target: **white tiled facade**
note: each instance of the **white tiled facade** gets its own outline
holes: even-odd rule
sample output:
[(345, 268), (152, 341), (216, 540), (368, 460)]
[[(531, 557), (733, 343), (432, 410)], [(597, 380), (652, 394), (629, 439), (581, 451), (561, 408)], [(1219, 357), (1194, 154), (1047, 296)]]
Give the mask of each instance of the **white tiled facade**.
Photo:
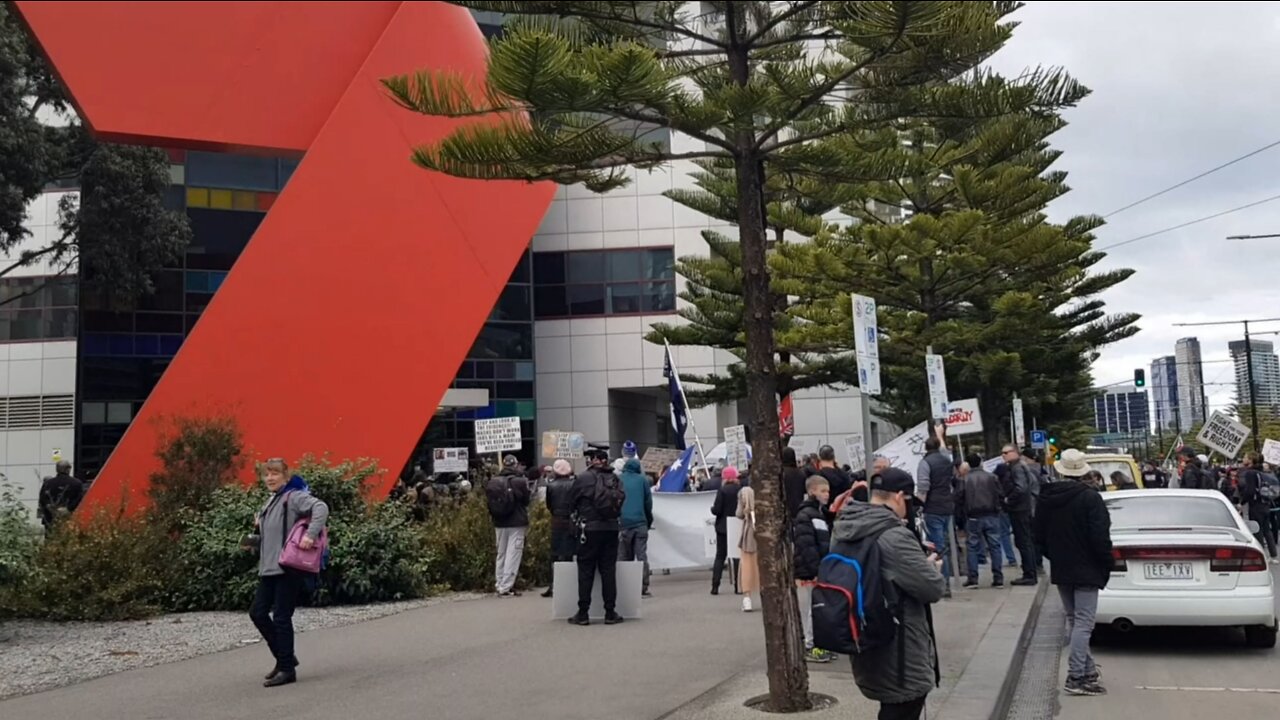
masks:
[[(8, 341), (0, 340), (0, 407), (11, 407), (20, 402), (34, 403), (29, 398), (44, 398), (37, 406), (48, 410), (56, 397), (58, 408), (73, 407), (76, 384), (76, 343), (72, 341)], [(56, 450), (63, 459), (74, 461), (74, 426), (63, 412), (56, 421), (43, 416), (32, 428), (29, 423), (20, 423), (16, 412), (0, 412), (0, 471), (14, 488), (21, 500), (34, 510), (42, 477), (53, 474), (53, 455)], [(7, 267), (25, 250), (45, 247), (57, 238), (58, 204), (66, 192), (47, 192), (29, 204), (27, 224), (32, 234), (10, 252), (12, 258), (0, 255), (0, 266)], [(10, 272), (5, 277), (52, 275), (56, 271), (49, 262), (42, 260)]]

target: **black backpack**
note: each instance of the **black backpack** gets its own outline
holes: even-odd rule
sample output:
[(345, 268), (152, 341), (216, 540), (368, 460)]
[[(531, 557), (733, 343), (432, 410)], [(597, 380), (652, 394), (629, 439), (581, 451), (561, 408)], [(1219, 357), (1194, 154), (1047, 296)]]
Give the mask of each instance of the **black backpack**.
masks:
[(812, 618), (815, 647), (852, 656), (865, 654), (887, 645), (895, 639), (901, 618), (894, 589), (882, 577), (878, 533), (852, 542), (837, 542), (821, 562), (815, 588), (812, 592)]
[(620, 517), (625, 497), (625, 492), (622, 487), (619, 479), (614, 473), (596, 473), (596, 482), (592, 498), (592, 503), (598, 519), (603, 521), (614, 520)]
[(494, 519), (501, 520), (509, 516), (515, 512), (516, 504), (509, 477), (505, 476), (498, 476), (490, 480), (486, 487), (486, 497), (489, 512)]

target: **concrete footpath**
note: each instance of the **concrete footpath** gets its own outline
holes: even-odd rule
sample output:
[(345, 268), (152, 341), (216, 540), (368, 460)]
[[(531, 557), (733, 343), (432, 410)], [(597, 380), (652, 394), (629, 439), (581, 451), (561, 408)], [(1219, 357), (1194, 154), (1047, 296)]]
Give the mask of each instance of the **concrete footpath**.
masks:
[[(515, 599), (482, 598), (414, 610), (360, 624), (299, 635), (300, 683), (271, 691), (261, 687), (261, 678), (272, 663), (264, 646), (257, 645), (161, 666), (124, 672), (68, 687), (0, 702), (0, 719), (81, 720), (88, 717), (201, 720), (280, 719), (334, 720), (445, 717), (454, 720), (554, 717), (560, 720), (751, 717), (741, 702), (765, 691), (762, 615), (741, 613), (738, 596), (709, 596), (706, 573), (654, 578), (654, 598), (644, 601), (646, 618), (617, 626), (574, 627), (550, 620), (550, 602), (531, 594)], [(1001, 688), (988, 677), (992, 668), (1007, 668), (1035, 594), (1033, 589), (956, 591), (956, 599), (939, 604), (935, 612), (944, 684), (931, 698), (929, 718), (986, 720)], [(814, 691), (837, 696), (839, 717), (874, 717), (876, 707), (857, 695), (846, 660), (823, 666), (810, 666)], [(986, 714), (959, 699), (990, 693)]]

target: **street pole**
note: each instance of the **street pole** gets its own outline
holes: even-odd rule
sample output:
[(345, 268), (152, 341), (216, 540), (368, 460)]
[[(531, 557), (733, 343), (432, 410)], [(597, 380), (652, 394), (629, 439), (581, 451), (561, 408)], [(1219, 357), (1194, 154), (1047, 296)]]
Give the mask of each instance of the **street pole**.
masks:
[(1246, 360), (1251, 417), (1251, 426), (1254, 452), (1260, 452), (1256, 393), (1251, 343), (1249, 331), (1249, 321), (1243, 321), (1245, 342)]

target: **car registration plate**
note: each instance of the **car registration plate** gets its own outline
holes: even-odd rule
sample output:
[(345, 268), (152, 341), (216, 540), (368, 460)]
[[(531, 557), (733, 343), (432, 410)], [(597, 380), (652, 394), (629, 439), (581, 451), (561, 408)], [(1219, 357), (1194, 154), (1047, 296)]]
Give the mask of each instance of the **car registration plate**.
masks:
[(1150, 562), (1145, 564), (1144, 569), (1145, 578), (1151, 580), (1194, 580), (1193, 564), (1184, 562)]

